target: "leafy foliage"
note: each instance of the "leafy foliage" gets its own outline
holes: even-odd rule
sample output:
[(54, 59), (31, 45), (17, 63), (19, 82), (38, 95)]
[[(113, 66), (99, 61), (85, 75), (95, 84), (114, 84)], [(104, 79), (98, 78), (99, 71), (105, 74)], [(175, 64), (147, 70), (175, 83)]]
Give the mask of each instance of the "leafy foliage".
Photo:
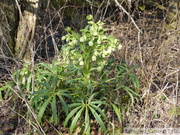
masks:
[[(92, 115), (102, 128), (105, 133), (106, 129), (106, 128), (104, 123), (101, 117), (102, 116), (107, 122), (107, 118), (104, 112), (98, 107), (102, 105), (108, 105), (105, 102), (97, 100), (98, 99), (93, 100), (96, 94), (98, 93), (94, 93), (85, 101), (81, 101), (78, 103), (73, 103), (69, 105), (69, 108), (74, 108), (68, 115), (65, 120), (64, 125), (65, 126), (66, 126), (69, 120), (75, 115), (75, 117), (74, 117), (70, 127), (70, 133), (71, 135), (74, 129), (77, 125), (78, 120), (80, 116), (84, 119), (84, 133), (90, 135), (90, 122), (91, 118), (89, 117)], [(91, 115), (90, 114), (91, 111)], [(82, 128), (82, 125), (81, 126)]]
[[(70, 134), (72, 134), (77, 126), (79, 126), (82, 134), (90, 134), (91, 130), (91, 120), (96, 121), (105, 133), (107, 130), (106, 124), (108, 123), (108, 119), (106, 115), (107, 109), (110, 108), (114, 110), (120, 122), (122, 121), (122, 116), (121, 111), (117, 106), (125, 107), (129, 104), (134, 102), (136, 96), (138, 96), (139, 83), (133, 71), (135, 68), (130, 68), (127, 64), (119, 61), (115, 61), (111, 56), (114, 51), (121, 49), (121, 45), (118, 40), (113, 37), (105, 34), (105, 30), (101, 21), (95, 23), (91, 15), (87, 15), (88, 24), (85, 28), (80, 30), (81, 33), (75, 33), (69, 26), (66, 30), (68, 34), (61, 38), (66, 41), (66, 44), (62, 46), (61, 52), (58, 59), (53, 60), (51, 64), (43, 63), (38, 64), (29, 71), (30, 66), (26, 65), (15, 73), (12, 77), (14, 80), (14, 86), (18, 85), (22, 92), (26, 93), (32, 107), (38, 112), (37, 119), (39, 122), (43, 122), (43, 116), (52, 116), (49, 120), (57, 125), (59, 122), (59, 118), (60, 114), (67, 117), (64, 119), (64, 126), (70, 126)], [(5, 89), (11, 85), (5, 85), (0, 91)]]

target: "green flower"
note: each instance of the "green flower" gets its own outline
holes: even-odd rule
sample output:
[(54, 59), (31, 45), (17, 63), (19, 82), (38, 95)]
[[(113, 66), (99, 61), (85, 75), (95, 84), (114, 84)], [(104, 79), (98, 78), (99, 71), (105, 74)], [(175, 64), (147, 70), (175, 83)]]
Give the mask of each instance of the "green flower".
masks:
[(85, 18), (88, 20), (92, 20), (93, 18), (93, 16), (91, 15), (89, 15)]
[(93, 41), (89, 41), (89, 46), (93, 46)]

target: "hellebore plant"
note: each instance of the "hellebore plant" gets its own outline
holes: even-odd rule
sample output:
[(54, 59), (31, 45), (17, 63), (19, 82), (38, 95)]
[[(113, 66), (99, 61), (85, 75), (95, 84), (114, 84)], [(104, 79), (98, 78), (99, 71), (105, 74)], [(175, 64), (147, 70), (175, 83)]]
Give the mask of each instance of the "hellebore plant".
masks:
[(94, 70), (101, 71), (106, 64), (107, 66), (108, 60), (105, 58), (108, 58), (115, 49), (121, 49), (122, 45), (118, 43), (120, 42), (112, 36), (108, 36), (104, 35), (105, 31), (103, 27), (103, 24), (100, 20), (96, 23), (92, 21), (92, 15), (88, 15), (87, 17), (88, 21), (88, 25), (83, 29), (80, 30), (81, 34), (76, 33), (68, 27), (66, 30), (69, 33), (61, 38), (67, 42), (67, 44), (63, 46), (62, 51), (63, 51), (62, 56), (64, 61), (68, 63), (72, 63), (77, 66), (81, 66), (81, 70), (82, 74), (83, 75), (85, 80), (88, 80)]
[(133, 71), (134, 68), (129, 68), (128, 64), (123, 64), (119, 61), (115, 62), (111, 55), (114, 51), (118, 51), (122, 47), (118, 40), (112, 36), (106, 34), (101, 21), (95, 22), (94, 23), (92, 15), (87, 15), (88, 25), (78, 33), (74, 32), (71, 28), (66, 27), (67, 34), (61, 38), (67, 43), (62, 46), (60, 55), (59, 55), (58, 59), (54, 60), (50, 64), (46, 63), (42, 63), (36, 64), (30, 72), (29, 69), (32, 66), (25, 65), (12, 76), (13, 80), (4, 87), (0, 88), (0, 92), (8, 88), (9, 92), (16, 84), (20, 90), (20, 96), (24, 92), (30, 101), (31, 105), (38, 113), (37, 118), (38, 122), (43, 122), (43, 116), (52, 123), (56, 125), (62, 121), (64, 122), (64, 126), (69, 126), (71, 135), (75, 132), (75, 129), (79, 128), (81, 134), (90, 135), (92, 125), (92, 121), (96, 121), (96, 125), (98, 124), (104, 133), (107, 132), (107, 126), (108, 119), (106, 115), (107, 109), (114, 111), (119, 121), (122, 122), (122, 108), (126, 108), (129, 103), (134, 103), (135, 96), (138, 96), (139, 83)]
[[(70, 28), (65, 28), (68, 34), (62, 37), (62, 40), (65, 40), (67, 44), (62, 47), (62, 54), (60, 58), (56, 63), (62, 63), (70, 67), (69, 72), (73, 71), (77, 71), (75, 76), (71, 78), (73, 80), (69, 85), (73, 86), (76, 92), (77, 99), (74, 103), (69, 105), (70, 108), (74, 108), (71, 113), (70, 112), (65, 121), (64, 126), (66, 126), (71, 118), (73, 119), (70, 128), (70, 135), (77, 125), (78, 120), (81, 116), (81, 120), (84, 120), (84, 125), (80, 125), (84, 128), (83, 134), (90, 134), (90, 116), (92, 115), (104, 131), (105, 133), (106, 129), (103, 120), (103, 118), (105, 122), (108, 119), (104, 113), (100, 108), (103, 104), (105, 106), (107, 105), (103, 100), (103, 98), (98, 97), (98, 94), (102, 94), (100, 88), (103, 83), (101, 79), (102, 75), (102, 71), (109, 61), (108, 59), (112, 53), (117, 49), (121, 49), (122, 45), (118, 43), (120, 42), (112, 36), (106, 36), (104, 31), (103, 24), (100, 20), (96, 23), (92, 21), (92, 15), (87, 15), (88, 24), (85, 28), (80, 30), (81, 34), (75, 32)], [(96, 90), (99, 88), (99, 91)]]

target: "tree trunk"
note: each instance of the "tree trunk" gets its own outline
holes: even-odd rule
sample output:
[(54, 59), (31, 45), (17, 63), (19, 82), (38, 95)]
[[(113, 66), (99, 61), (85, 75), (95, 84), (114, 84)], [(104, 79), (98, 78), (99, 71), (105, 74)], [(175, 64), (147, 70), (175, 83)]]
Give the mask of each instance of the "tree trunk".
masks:
[(15, 7), (15, 1), (11, 1), (3, 0), (0, 3), (0, 59), (2, 58), (13, 57), (14, 55), (14, 48), (15, 42), (14, 38), (15, 36), (15, 32), (17, 28), (18, 24), (17, 25), (18, 19), (18, 13)]
[(34, 36), (36, 23), (37, 13), (39, 6), (39, 0), (26, 0), (25, 7), (25, 9), (22, 14), (20, 8), (20, 7), (17, 2), (18, 9), (19, 7), (20, 16), (20, 20), (19, 22), (17, 36), (15, 48), (15, 54), (16, 58), (17, 58), (24, 61), (25, 62), (29, 63), (30, 62), (32, 57), (33, 57), (33, 45), (34, 47), (33, 38)]

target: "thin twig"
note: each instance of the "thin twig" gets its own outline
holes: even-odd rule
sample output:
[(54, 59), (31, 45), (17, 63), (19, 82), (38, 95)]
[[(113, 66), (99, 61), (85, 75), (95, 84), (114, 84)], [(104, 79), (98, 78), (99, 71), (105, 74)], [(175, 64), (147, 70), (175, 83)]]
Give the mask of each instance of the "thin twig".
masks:
[(140, 60), (143, 67), (144, 67), (143, 62), (142, 56), (143, 58), (142, 54), (142, 50), (140, 42), (140, 32), (138, 32), (138, 43), (140, 56)]
[(23, 17), (22, 14), (20, 6), (17, 0), (15, 0), (17, 6), (19, 11), (20, 17)]
[[(13, 80), (16, 84), (16, 87), (18, 91), (16, 91), (14, 88), (10, 87), (10, 88), (18, 97), (24, 101), (28, 109), (32, 115), (35, 120), (37, 125), (40, 129), (43, 135), (46, 135), (44, 131), (39, 123), (37, 119), (37, 116), (36, 115), (31, 108), (31, 107), (25, 97), (25, 96), (21, 90), (19, 86), (20, 86), (18, 82), (19, 81), (17, 81), (13, 79)], [(21, 96), (18, 92), (19, 91), (22, 95)]]
[(114, 0), (115, 2), (122, 11), (123, 9), (123, 12), (125, 12), (131, 20), (132, 22), (140, 33), (142, 33), (142, 32), (135, 22), (131, 15), (125, 10), (121, 4), (118, 4), (120, 3), (116, 0)]

